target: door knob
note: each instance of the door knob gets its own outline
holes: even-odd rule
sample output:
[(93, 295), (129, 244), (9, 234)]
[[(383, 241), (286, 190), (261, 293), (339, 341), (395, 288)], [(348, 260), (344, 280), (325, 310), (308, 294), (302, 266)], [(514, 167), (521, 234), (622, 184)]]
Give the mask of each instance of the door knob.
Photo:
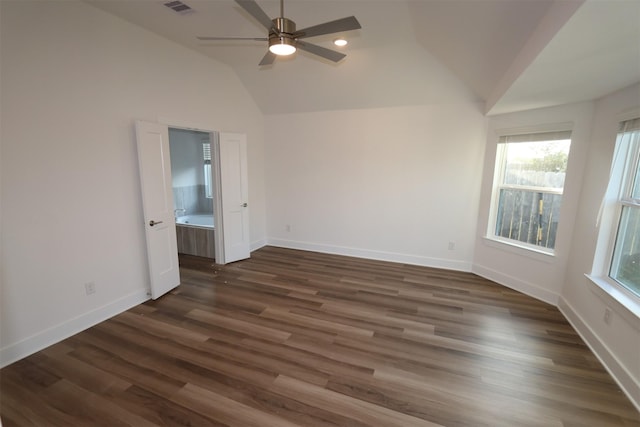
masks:
[(242, 204), (241, 207), (247, 207), (248, 206), (248, 202), (247, 204), (246, 202)]
[(150, 222), (149, 220), (149, 224), (152, 228), (155, 225), (163, 223), (163, 221), (157, 221), (151, 220)]

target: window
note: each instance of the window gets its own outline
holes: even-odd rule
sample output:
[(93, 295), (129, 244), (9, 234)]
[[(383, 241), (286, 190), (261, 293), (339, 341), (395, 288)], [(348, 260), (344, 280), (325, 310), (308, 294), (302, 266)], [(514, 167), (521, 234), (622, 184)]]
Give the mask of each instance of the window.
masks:
[(204, 172), (205, 194), (206, 198), (212, 198), (212, 184), (211, 161), (211, 150), (209, 141), (202, 144), (203, 148)]
[[(609, 272), (609, 277), (635, 294), (640, 296), (640, 118), (622, 123), (616, 142), (616, 157), (620, 157), (618, 167), (623, 169), (619, 183), (610, 182), (610, 186), (618, 184), (618, 191), (616, 217), (617, 224)], [(616, 165), (616, 159), (614, 159), (614, 169)]]
[(554, 251), (568, 157), (570, 146), (571, 131), (563, 131), (501, 136), (497, 150), (491, 220), (488, 233), (490, 238), (549, 253)]

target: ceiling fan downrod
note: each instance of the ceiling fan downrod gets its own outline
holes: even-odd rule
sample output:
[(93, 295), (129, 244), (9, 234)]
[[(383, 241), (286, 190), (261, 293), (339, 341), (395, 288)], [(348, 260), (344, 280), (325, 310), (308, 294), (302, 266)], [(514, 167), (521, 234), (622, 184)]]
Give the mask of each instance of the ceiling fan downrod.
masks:
[(273, 19), (274, 28), (277, 32), (277, 37), (288, 36), (292, 36), (296, 31), (296, 26), (295, 22), (289, 19), (285, 18), (284, 13), (284, 0), (280, 0), (280, 17)]
[(296, 26), (295, 22), (284, 17), (284, 0), (280, 0), (280, 6), (281, 12), (280, 17), (273, 19), (273, 30), (269, 35), (269, 49), (273, 54), (285, 56), (292, 54), (297, 50), (295, 37), (293, 36), (296, 31)]

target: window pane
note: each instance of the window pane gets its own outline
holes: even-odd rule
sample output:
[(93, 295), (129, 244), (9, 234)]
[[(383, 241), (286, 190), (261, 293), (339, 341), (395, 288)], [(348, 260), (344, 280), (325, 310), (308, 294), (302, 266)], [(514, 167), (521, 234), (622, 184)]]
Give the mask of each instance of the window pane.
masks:
[(562, 195), (525, 190), (500, 189), (495, 235), (546, 248), (553, 249), (555, 245), (556, 234)]
[(610, 276), (621, 284), (640, 296), (640, 208), (631, 206), (624, 206), (618, 231)]
[(211, 145), (209, 142), (205, 142), (202, 144), (203, 150), (204, 170), (205, 194), (206, 198), (212, 198), (212, 193), (211, 170)]
[(559, 189), (563, 189), (570, 144), (570, 140), (561, 140), (559, 141), (543, 141), (506, 144), (506, 163), (503, 183), (507, 185), (517, 185)]
[(211, 164), (209, 163), (205, 163), (204, 166), (204, 172), (205, 190), (205, 194), (206, 198), (212, 198), (212, 192), (211, 171)]
[[(567, 139), (552, 139), (554, 135), (538, 134), (518, 137), (508, 137), (506, 142), (500, 142), (502, 155), (498, 155), (501, 181), (497, 183), (494, 195), (496, 199), (495, 236), (505, 238), (546, 249), (554, 249), (569, 151), (571, 141)], [(508, 142), (510, 138), (518, 142)]]

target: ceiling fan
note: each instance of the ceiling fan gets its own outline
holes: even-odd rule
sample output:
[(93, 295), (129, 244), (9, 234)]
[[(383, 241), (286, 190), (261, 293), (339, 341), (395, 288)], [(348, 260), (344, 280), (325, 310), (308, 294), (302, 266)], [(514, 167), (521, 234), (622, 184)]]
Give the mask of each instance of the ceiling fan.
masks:
[(337, 62), (346, 56), (345, 54), (303, 41), (300, 39), (358, 29), (362, 27), (354, 16), (344, 18), (297, 30), (295, 22), (284, 17), (284, 0), (280, 0), (280, 17), (271, 19), (254, 0), (236, 0), (234, 1), (268, 30), (268, 37), (260, 38), (238, 37), (196, 37), (200, 40), (206, 41), (217, 40), (239, 40), (268, 41), (269, 50), (258, 65), (271, 65), (278, 56), (292, 55), (296, 50), (300, 49), (332, 61)]

